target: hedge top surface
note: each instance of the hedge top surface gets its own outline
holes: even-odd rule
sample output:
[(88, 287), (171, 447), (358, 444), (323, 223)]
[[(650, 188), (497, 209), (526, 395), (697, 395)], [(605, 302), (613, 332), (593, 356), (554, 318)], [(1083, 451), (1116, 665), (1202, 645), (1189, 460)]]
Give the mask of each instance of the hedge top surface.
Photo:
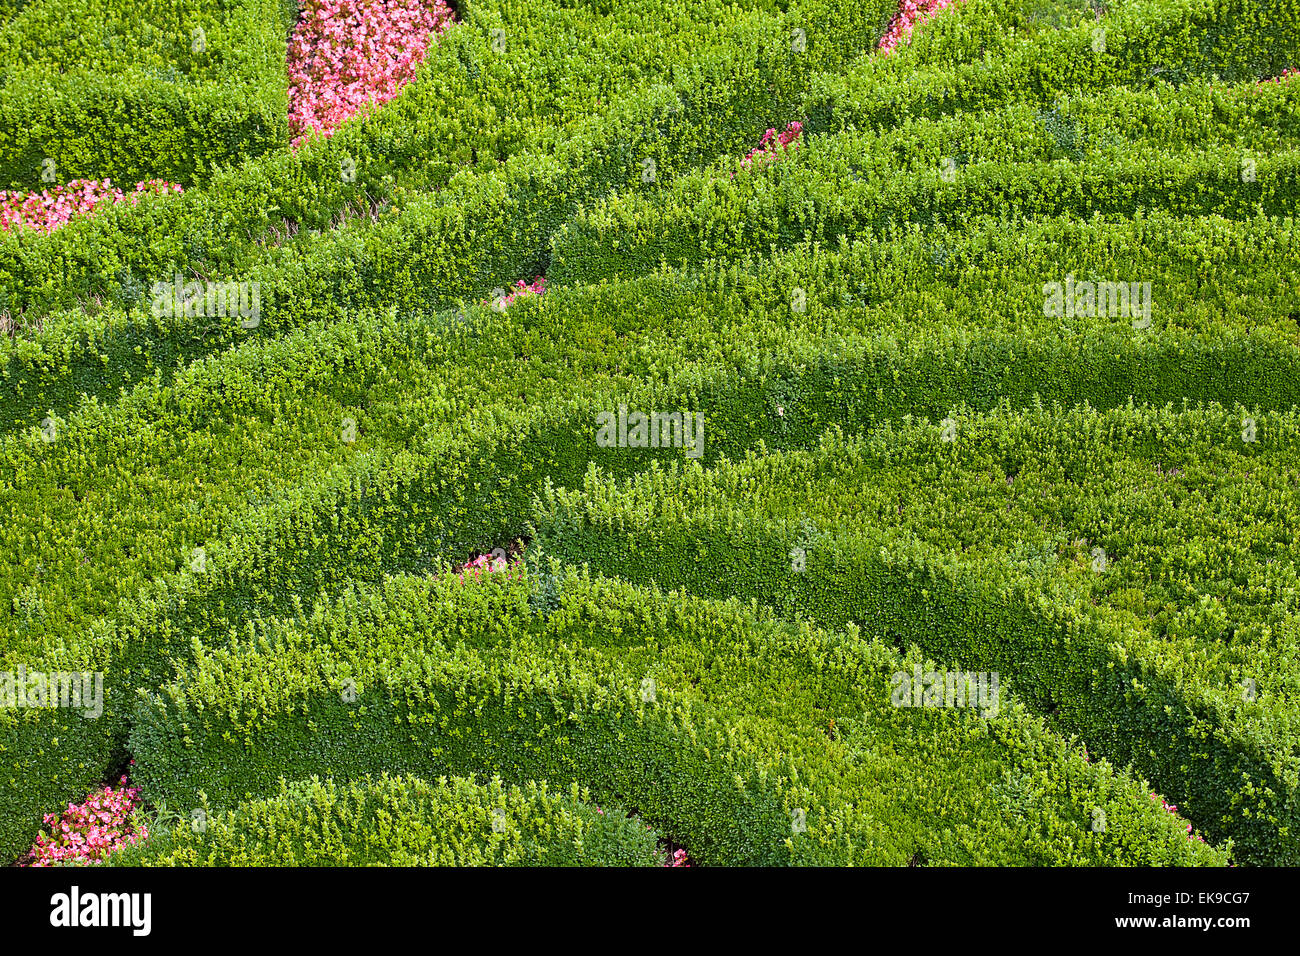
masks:
[(662, 866), (654, 831), (616, 809), (597, 807), (576, 783), (566, 792), (551, 791), (542, 783), (507, 787), (498, 776), (482, 782), (462, 776), (427, 782), (416, 777), (383, 775), (340, 785), (329, 780), (281, 781), (278, 793), (211, 814), (201, 809), (138, 845), (107, 857), (110, 866)]

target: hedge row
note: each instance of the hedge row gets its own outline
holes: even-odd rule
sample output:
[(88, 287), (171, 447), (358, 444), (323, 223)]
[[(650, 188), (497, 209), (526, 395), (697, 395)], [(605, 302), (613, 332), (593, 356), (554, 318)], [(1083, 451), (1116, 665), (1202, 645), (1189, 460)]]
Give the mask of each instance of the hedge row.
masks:
[[(958, 399), (983, 407), (1007, 393), (1023, 404), (1037, 392), (1065, 395), (1075, 385), (1113, 404), (1128, 392), (1160, 401), (1183, 394), (1225, 395), (1258, 372), (1257, 389), (1271, 408), (1295, 393), (1294, 350), (1255, 341), (1097, 334), (1025, 345), (1011, 335), (994, 339), (932, 329), (900, 343), (895, 334), (843, 335), (788, 329), (788, 304), (754, 307), (778, 273), (765, 265), (752, 277), (733, 267), (718, 276), (726, 295), (693, 277), (664, 275), (521, 300), (503, 316), (480, 308), (448, 335), (416, 315), (397, 320), (346, 319), (362, 327), (354, 336), (321, 330), (250, 346), (197, 371), (174, 389), (153, 389), (118, 410), (87, 412), (87, 428), (72, 416), (68, 463), (111, 447), (111, 458), (149, 462), (85, 511), (70, 510), (60, 523), (42, 517), (42, 498), (59, 499), (64, 445), (25, 436), (27, 493), (7, 496), (9, 540), (45, 541), (53, 561), (80, 537), (104, 547), (104, 567), (85, 565), (47, 608), (69, 619), (40, 638), (41, 655), (11, 654), (9, 660), (54, 670), (98, 670), (108, 674), (104, 716), (92, 723), (66, 711), (0, 712), (10, 765), (1, 845), (16, 854), (29, 845), (42, 811), (84, 794), (125, 746), (126, 718), (121, 705), (137, 687), (158, 687), (189, 654), (192, 635), (215, 641), (257, 613), (292, 613), (296, 597), (394, 571), (426, 572), (441, 561), (457, 562), (522, 534), (542, 479), (575, 485), (593, 459), (620, 474), (632, 474), (653, 459), (681, 458), (682, 449), (599, 448), (595, 441), (595, 413), (625, 404), (645, 410), (703, 410), (707, 416), (704, 461), (758, 447), (793, 448), (814, 444), (827, 422), (856, 427), (909, 413), (942, 414)], [(222, 438), (233, 425), (280, 437), (270, 446), (306, 449), (307, 464), (281, 481), (270, 464), (254, 491), (239, 482), (238, 448)], [(358, 443), (340, 451), (338, 422), (298, 411), (311, 393), (275, 383), (319, 380), (324, 393), (337, 388), (329, 363), (353, 369), (361, 382), (388, 368), (368, 395), (334, 391), (319, 407), (357, 409)], [(157, 546), (159, 518), (182, 515), (211, 534)], [(152, 444), (185, 448), (189, 471), (181, 475)], [(195, 546), (206, 548), (206, 570), (194, 574), (188, 561)], [(17, 579), (6, 597), (27, 620)], [(198, 422), (215, 413), (215, 425), (188, 438)], [(195, 478), (207, 489), (203, 503), (192, 501)], [(12, 563), (36, 559), (19, 547)], [(96, 437), (93, 420), (117, 438)], [(610, 362), (609, 343), (618, 342), (620, 359)], [(221, 413), (228, 387), (233, 410)]]
[[(811, 322), (828, 308), (885, 313), (888, 309), (910, 310), (906, 326), (925, 321), (927, 309), (952, 306), (962, 325), (988, 327), (1012, 325), (1027, 332), (1035, 328), (1130, 327), (1137, 316), (1093, 299), (1094, 313), (1047, 315), (1048, 284), (1067, 281), (1149, 283), (1150, 325), (1156, 329), (1179, 328), (1204, 332), (1233, 328), (1293, 340), (1300, 300), (1292, 278), (1299, 267), (1296, 219), (1254, 215), (1240, 222), (1219, 217), (1189, 218), (1159, 210), (1122, 217), (1095, 217), (1082, 221), (1064, 215), (1027, 221), (992, 215), (967, 221), (960, 230), (945, 222), (892, 222), (827, 241), (803, 240), (756, 216), (724, 224), (723, 210), (745, 205), (739, 192), (699, 203), (692, 214), (697, 230), (715, 237), (688, 239), (676, 220), (640, 203), (612, 202), (573, 221), (552, 243), (551, 288), (617, 279), (679, 267), (706, 277), (736, 266), (748, 274), (765, 267), (777, 275), (767, 286), (764, 306), (783, 307), (791, 323)], [(759, 248), (745, 247), (740, 237), (753, 235)]]
[(1300, 631), (1294, 503), (1300, 420), (1296, 413), (1263, 415), (1243, 429), (1241, 411), (1133, 408), (1101, 413), (1080, 409), (973, 416), (955, 410), (953, 440), (946, 443), (943, 423), (888, 424), (859, 444), (829, 434), (813, 454), (751, 456), (742, 462), (647, 471), (623, 485), (593, 470), (580, 488), (548, 488), (540, 497), (532, 540), (544, 553), (620, 577), (713, 597), (744, 596), (792, 615), (810, 614), (828, 626), (866, 620), (899, 643), (914, 643), (942, 660), (976, 660), (1000, 671), (1016, 694), (1119, 764), (1133, 763), (1215, 840), (1231, 837), (1244, 860), (1293, 865), (1300, 853), (1294, 837), (1298, 809), (1295, 637)]
[(567, 792), (551, 792), (544, 785), (504, 786), (498, 777), (479, 784), (474, 778), (454, 777), (428, 782), (415, 777), (382, 775), (341, 785), (316, 779), (281, 784), (279, 792), (209, 816), (201, 809), (170, 828), (107, 858), (108, 866), (653, 866), (662, 864), (654, 833), (632, 817), (595, 807), (575, 783)]
[[(192, 550), (222, 535), (236, 517), (282, 487), (372, 449), (384, 455), (463, 415), (470, 404), (545, 402), (572, 384), (548, 380), (547, 366), (568, 366), (573, 380), (592, 372), (634, 385), (649, 370), (691, 360), (759, 380), (762, 408), (745, 411), (737, 448), (753, 447), (754, 437), (799, 428), (807, 442), (829, 421), (849, 425), (912, 413), (941, 415), (957, 401), (987, 409), (1003, 396), (1114, 405), (1132, 394), (1151, 402), (1202, 400), (1286, 407), (1300, 400), (1300, 354), (1290, 343), (1217, 330), (1138, 335), (1125, 325), (1065, 331), (1054, 321), (963, 329), (960, 317), (981, 305), (984, 289), (947, 301), (924, 296), (867, 310), (826, 308), (842, 295), (840, 277), (866, 277), (882, 263), (878, 249), (866, 246), (841, 255), (792, 255), (764, 264), (758, 277), (731, 270), (710, 290), (689, 277), (661, 275), (608, 288), (554, 292), (503, 317), (480, 307), (471, 322), (380, 313), (314, 325), (280, 340), (255, 341), (227, 356), (195, 364), (169, 385), (147, 382), (115, 407), (91, 406), (47, 425), (56, 439), (48, 444), (37, 431), (5, 440), (3, 459), (12, 469), (0, 541), (13, 558), (0, 573), (0, 616), (6, 649), (37, 652), (46, 640), (80, 632), (150, 580), (187, 566)], [(785, 289), (804, 284), (811, 290), (806, 314), (790, 314)], [(590, 355), (612, 334), (619, 336), (623, 356), (613, 364)], [(778, 368), (750, 373), (749, 364), (767, 351), (789, 356)], [(709, 454), (722, 418), (709, 409)], [(900, 343), (893, 328), (911, 326), (911, 341)], [(348, 418), (356, 422), (355, 443), (342, 434)], [(888, 260), (878, 272), (882, 287), (888, 283)], [(814, 407), (800, 399), (824, 391)], [(1024, 238), (1051, 254), (1053, 244)], [(819, 286), (804, 277), (819, 270)]]
[[(114, 209), (46, 237), (0, 236), (0, 291), (8, 294), (10, 310), (37, 314), (97, 294), (129, 301), (153, 281), (179, 271), (253, 279), (254, 265), (280, 253), (299, 261), (310, 252), (308, 239), (268, 251), (260, 240), (270, 230), (327, 229), (347, 205), (383, 198), (407, 208), (375, 230), (366, 261), (355, 261), (363, 245), (355, 236), (325, 237), (314, 268), (331, 295), (378, 288), (352, 272), (373, 273), (381, 288), (395, 262), (423, 253), (419, 287), (449, 297), (471, 291), (480, 295), (537, 267), (544, 240), (578, 200), (642, 177), (650, 158), (660, 181), (720, 153), (746, 149), (766, 127), (792, 112), (816, 74), (841, 65), (873, 43), (875, 14), (888, 6), (884, 0), (864, 6), (839, 0), (808, 0), (781, 13), (737, 12), (729, 5), (649, 4), (609, 14), (611, 30), (593, 33), (588, 9), (567, 11), (558, 37), (530, 3), (516, 3), (510, 22), (485, 19), (450, 33), (425, 64), (421, 77), (378, 114), (294, 155), (279, 154), (214, 179), (203, 192), (164, 202), (144, 200), (136, 210)], [(495, 116), (516, 115), (515, 129), (531, 128), (536, 119), (518, 105), (584, 57), (618, 79), (609, 90), (594, 81), (578, 86), (562, 105), (585, 118), (542, 129), (512, 146), (495, 142)], [(814, 39), (798, 54), (791, 49), (793, 23)], [(301, 301), (327, 291), (279, 286), (277, 291)], [(506, 30), (506, 53), (495, 52), (496, 30)], [(522, 91), (507, 81), (518, 73), (529, 85)], [(629, 63), (661, 64), (664, 69), (645, 72)], [(477, 156), (477, 170), (451, 175)], [(356, 170), (348, 183), (339, 170), (348, 162)], [(502, 104), (489, 114), (484, 101)], [(425, 190), (453, 186), (431, 196)]]
[(568, 576), (549, 614), (537, 613), (530, 580), (392, 579), (294, 622), (267, 622), (222, 649), (197, 648), (193, 666), (159, 694), (140, 698), (131, 734), (136, 779), (150, 797), (184, 808), (202, 795), (212, 807), (230, 806), (273, 787), (279, 775), (328, 774), (340, 781), (367, 773), (498, 773), (507, 781), (544, 780), (555, 787), (582, 781), (597, 802), (619, 797), (704, 864), (904, 864), (911, 858), (947, 864), (1221, 864), (1223, 855), (1193, 840), (1131, 779), (1091, 765), (1005, 698), (983, 716), (967, 710), (895, 707), (890, 701), (891, 675), (916, 663), (850, 632), (839, 636), (780, 623), (741, 609), (633, 588), (621, 583)]
[[(1190, 153), (1165, 153), (1141, 142), (1080, 161), (973, 162), (946, 174), (939, 164), (943, 151), (919, 145), (917, 157), (933, 154), (934, 163), (898, 169), (887, 154), (870, 149), (871, 135), (850, 134), (811, 139), (758, 174), (743, 173), (728, 181), (710, 170), (685, 176), (666, 196), (629, 191), (610, 197), (565, 227), (553, 242), (554, 282), (593, 281), (607, 275), (639, 273), (660, 264), (679, 266), (706, 258), (729, 259), (804, 242), (833, 247), (844, 237), (883, 235), (898, 223), (964, 231), (984, 218), (1002, 218), (1005, 229), (1015, 229), (1022, 220), (1044, 217), (1113, 219), (1157, 211), (1189, 219), (1215, 217), (1240, 220), (1293, 217), (1300, 192), (1300, 150), (1292, 149), (1258, 157), (1247, 178), (1240, 149), (1223, 147)], [(1026, 128), (1041, 124), (1025, 112)]]
[[(1134, 142), (1136, 128), (1143, 138), (1161, 140), (1170, 149), (1185, 150), (1217, 144), (1236, 146), (1247, 154), (1273, 151), (1300, 140), (1300, 88), (1293, 83), (1245, 83), (1229, 86), (1199, 77), (1177, 87), (1161, 85), (1151, 89), (1110, 88), (1100, 94), (1084, 97), (1076, 96), (1064, 97), (1058, 112), (1064, 125), (1055, 131), (1062, 140), (1074, 135), (1077, 148), (1105, 148), (1115, 137)], [(1053, 118), (1045, 111), (1044, 121)]]
[[(988, 333), (1017, 332), (1033, 345), (1048, 337), (1127, 332), (1137, 339), (1173, 339), (1181, 332), (1220, 342), (1240, 335), (1263, 345), (1294, 348), (1300, 296), (1291, 277), (1300, 266), (1296, 220), (1255, 217), (1240, 223), (1215, 217), (1192, 219), (1155, 212), (1130, 218), (1077, 221), (1062, 217), (1018, 222), (993, 217), (976, 220), (960, 231), (940, 224), (894, 224), (878, 236), (846, 238), (833, 247), (803, 242), (788, 249), (730, 259), (693, 261), (685, 270), (711, 295), (742, 300), (755, 311), (755, 326), (779, 321), (803, 333), (880, 334), (919, 327)], [(551, 272), (594, 282), (621, 276), (621, 263), (593, 257), (555, 266)], [(1111, 308), (1099, 283), (1127, 283), (1130, 303)], [(1067, 288), (1072, 293), (1070, 310), (1057, 310), (1054, 295), (1059, 290), (1063, 309)], [(674, 274), (664, 263), (655, 270), (658, 275)], [(1084, 283), (1093, 282), (1088, 300)]]
[[(851, 246), (794, 248), (742, 267), (745, 273), (772, 273), (761, 294), (772, 317), (783, 311), (787, 322), (824, 329), (826, 308), (848, 312), (833, 324), (916, 326), (940, 316), (965, 326), (995, 327), (1056, 331), (1062, 326), (1129, 327), (1128, 318), (1102, 314), (1093, 319), (1045, 320), (1043, 287), (1049, 280), (1063, 284), (1068, 273), (1083, 281), (1150, 281), (1151, 324), (1156, 329), (1179, 328), (1213, 337), (1230, 328), (1292, 342), (1300, 301), (1292, 276), (1300, 270), (1294, 221), (1253, 217), (1241, 223), (1212, 217), (1199, 220), (1155, 212), (1132, 219), (1095, 219), (1083, 223), (1060, 217), (1012, 225), (1000, 218), (980, 219), (960, 233), (941, 224), (892, 224), (878, 237), (854, 237)], [(191, 330), (193, 319), (160, 319), (142, 322), (112, 308), (93, 318), (83, 317), (34, 341), (17, 338), (10, 347), (3, 374), (9, 386), (0, 397), (0, 420), (8, 429), (37, 423), (50, 411), (72, 408), (81, 393), (109, 401), (119, 389), (159, 374), (165, 383), (181, 365), (204, 354), (226, 329)], [(635, 264), (610, 242), (624, 220), (610, 207), (602, 214), (589, 213), (557, 236), (551, 252), (550, 287), (625, 275)], [(671, 249), (668, 256), (692, 262), (692, 271), (718, 276), (719, 292), (726, 290), (732, 263), (695, 265), (702, 254), (698, 246)], [(317, 307), (327, 315), (338, 315), (337, 306), (322, 297)], [(266, 289), (293, 285), (269, 272)], [(235, 328), (228, 335), (251, 335)]]
[(926, 117), (907, 117), (897, 125), (880, 129), (849, 130), (850, 150), (862, 153), (859, 162), (886, 168), (937, 168), (942, 159), (953, 158), (957, 168), (976, 162), (1078, 161), (1088, 156), (1107, 155), (1140, 145), (1166, 152), (1186, 152), (1221, 147), (1238, 148), (1246, 156), (1262, 154), (1295, 145), (1300, 138), (1295, 111), (1300, 89), (1289, 83), (1256, 84), (1253, 80), (1233, 86), (1198, 78), (1181, 87), (1162, 85), (1141, 91), (1120, 86), (1062, 96), (1056, 101), (1041, 102), (1018, 100), (993, 104), (984, 112)]
[[(1212, 208), (1237, 217), (1264, 210), (1289, 214), (1294, 210), (1297, 84), (1226, 88), (1199, 81), (1186, 88), (1138, 92), (1120, 89), (1069, 99), (1055, 107), (1016, 101), (988, 112), (908, 120), (881, 130), (807, 138), (793, 147), (770, 171), (720, 179), (720, 169), (699, 170), (673, 184), (668, 200), (633, 189), (601, 200), (556, 238), (552, 257), (564, 272), (552, 281), (574, 281), (574, 259), (616, 257), (623, 263), (679, 262), (703, 256), (710, 248), (723, 255), (790, 241), (801, 232), (824, 242), (902, 217), (929, 223), (968, 221), (983, 212), (1010, 217), (1044, 215), (1052, 207), (1084, 214), (1097, 210), (1129, 214), (1133, 209), (1202, 212)], [(577, 276), (589, 280), (608, 272), (578, 265)], [(1044, 177), (1043, 193), (1036, 194), (1023, 180)], [(1050, 164), (1067, 158), (1077, 164), (1086, 157), (1087, 164), (1062, 169)], [(1183, 166), (1193, 159), (1191, 172), (1167, 170), (1171, 163)], [(1113, 165), (1120, 171), (1113, 182), (1100, 172)], [(983, 193), (1001, 184), (1009, 196)], [(1142, 188), (1158, 178), (1159, 191)]]
[(970, 30), (981, 19), (986, 33), (999, 30), (995, 11), (939, 17), (884, 61), (863, 60), (852, 70), (821, 77), (806, 104), (810, 132), (887, 128), (907, 118), (935, 118), (962, 113), (979, 113), (1013, 100), (1054, 105), (1061, 97), (1082, 95), (1117, 86), (1141, 89), (1167, 85), (1180, 86), (1202, 78), (1233, 84), (1273, 77), (1300, 60), (1300, 36), (1293, 27), (1300, 19), (1300, 5), (1294, 0), (1139, 0), (1113, 10), (1099, 21), (1076, 23), (1054, 31), (1013, 34), (1002, 25), (1003, 38), (986, 58), (971, 57)]
[[(361, 321), (319, 323), (284, 338), (259, 340), (224, 356), (191, 364), (169, 386), (150, 379), (116, 405), (87, 404), (74, 415), (54, 417), (41, 433), (13, 437), (4, 441), (5, 485), (3, 552), (10, 557), (0, 575), (0, 651), (37, 653), (50, 640), (80, 632), (147, 581), (191, 565), (193, 552), (229, 524), (232, 518), (310, 474), (318, 474), (371, 448), (380, 437), (398, 444), (407, 434), (385, 435), (380, 409), (367, 413), (397, 383), (433, 398), (460, 387), (467, 393), (484, 380), (472, 367), (447, 369), (436, 384), (417, 359), (432, 341), (449, 344), (435, 327), (379, 313)], [(346, 435), (346, 418), (357, 424)], [(486, 358), (481, 373), (491, 373)]]
[(220, 166), (236, 165), (288, 145), (285, 40), (296, 16), (296, 5), (278, 0), (159, 0), (124, 3), (120, 0), (35, 0), (0, 32), (0, 61), (5, 64), (0, 87), (0, 189), (35, 191), (76, 179), (111, 179), (119, 185), (160, 178), (188, 186), (203, 182)]

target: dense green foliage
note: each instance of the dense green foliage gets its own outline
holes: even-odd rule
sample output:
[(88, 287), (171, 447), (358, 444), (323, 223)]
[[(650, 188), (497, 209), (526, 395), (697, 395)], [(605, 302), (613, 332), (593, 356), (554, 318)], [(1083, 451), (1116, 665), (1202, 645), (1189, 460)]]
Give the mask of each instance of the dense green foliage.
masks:
[[(1101, 18), (1082, 2), (965, 0), (885, 58), (873, 53), (894, 3), (467, 2), (411, 84), (387, 106), (293, 152), (274, 142), (225, 170), (191, 156), (187, 193), (104, 210), (50, 234), (0, 233), (0, 306), (18, 326), (0, 344), (0, 668), (103, 673), (104, 712), (0, 707), (0, 854), (21, 854), (48, 813), (127, 766), (148, 800), (183, 817), (116, 862), (160, 864), (656, 864), (662, 835), (705, 864), (1293, 865), (1300, 860), (1300, 581), (1300, 293), (1297, 289), (1297, 82), (1258, 83), (1300, 60), (1295, 0), (1148, 0), (1116, 4)], [(151, 315), (149, 284), (177, 273), (260, 284), (261, 323)], [(999, 674), (997, 710), (896, 706), (890, 682), (914, 669)], [(620, 409), (702, 415), (699, 448), (610, 446), (598, 423)], [(1145, 309), (1051, 308), (1051, 288), (1067, 282), (1150, 284)], [(526, 569), (461, 582), (451, 570), (497, 547), (524, 554)], [(2, 41), (40, 65), (15, 24), (42, 22), (54, 0), (0, 12)], [(800, 121), (803, 135), (769, 162), (741, 163), (766, 130)], [(548, 289), (495, 310), (492, 290), (545, 273)], [(101, 54), (68, 31), (55, 54), (100, 70)], [(151, 32), (138, 69), (169, 61), (170, 34)], [(284, 16), (279, 3), (241, 21), (247, 30)], [(1151, 789), (1177, 803), (1186, 821), (1165, 812)], [(134, 13), (104, 26), (125, 36)]]
[(634, 819), (589, 805), (575, 784), (567, 794), (551, 793), (543, 785), (504, 787), (498, 777), (479, 785), (471, 778), (443, 778), (432, 784), (416, 778), (384, 776), (342, 787), (315, 779), (283, 785), (274, 796), (242, 803), (234, 810), (208, 815), (202, 810), (136, 846), (108, 857), (109, 866), (648, 866), (659, 863), (654, 834)]
[(0, 189), (36, 190), (78, 179), (111, 180), (120, 186), (157, 178), (187, 186), (206, 181), (219, 167), (235, 165), (288, 145), (286, 82), (284, 66), (290, 7), (279, 0), (30, 0), (0, 31)]
[[(428, 777), (491, 765), (508, 780), (581, 781), (599, 802), (615, 796), (635, 806), (648, 822), (686, 843), (700, 862), (720, 864), (905, 864), (913, 853), (936, 863), (1210, 862), (1212, 850), (1195, 842), (1136, 784), (1089, 765), (1017, 707), (1000, 701), (989, 712), (898, 708), (889, 704), (889, 676), (913, 664), (876, 642), (784, 624), (739, 608), (635, 589), (617, 582), (569, 576), (560, 584), (560, 603), (544, 616), (529, 601), (533, 580), (446, 581), (402, 577), (315, 609), (297, 621), (265, 622), (220, 649), (197, 648), (192, 671), (139, 706), (130, 739), (139, 782), (173, 807), (199, 790), (217, 808), (268, 788), (277, 775), (346, 777), (401, 767)], [(1103, 834), (1089, 829), (1094, 805), (1111, 821)]]
[(1291, 859), (1297, 807), (1297, 635), (1300, 631), (1296, 566), (1298, 426), (1295, 414), (1261, 416), (1253, 443), (1241, 440), (1241, 415), (1213, 409), (1179, 414), (1143, 406), (1099, 414), (1081, 410), (971, 416), (957, 411), (952, 442), (931, 422), (885, 427), (860, 444), (829, 434), (815, 452), (754, 456), (707, 471), (690, 464), (649, 471), (620, 487), (592, 471), (580, 491), (549, 490), (540, 513), (537, 544), (561, 560), (586, 562), (603, 573), (703, 594), (752, 597), (791, 616), (810, 615), (825, 623), (866, 622), (943, 660), (963, 660), (1000, 673), (1010, 690), (1098, 749), (1154, 778), (1213, 834), (1234, 837), (1239, 850), (1262, 862)]

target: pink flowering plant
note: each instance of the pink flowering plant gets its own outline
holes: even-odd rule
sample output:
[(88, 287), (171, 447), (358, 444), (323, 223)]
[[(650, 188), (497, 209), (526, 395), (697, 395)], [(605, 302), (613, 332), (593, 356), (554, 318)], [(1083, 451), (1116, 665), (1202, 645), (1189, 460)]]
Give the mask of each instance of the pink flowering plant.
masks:
[(458, 577), (463, 583), (467, 576), (471, 579), (480, 579), (488, 575), (496, 573), (506, 574), (509, 579), (516, 580), (521, 580), (523, 576), (523, 565), (521, 560), (517, 559), (512, 562), (500, 554), (495, 555), (483, 554), (467, 562), (458, 573)]
[(388, 102), (411, 80), (425, 57), (430, 39), (453, 22), (453, 12), (443, 0), (302, 0), (300, 18), (290, 42), (287, 56), (290, 134), (295, 148), (313, 133), (330, 137), (345, 121), (369, 108)]
[(128, 201), (135, 206), (143, 194), (182, 193), (182, 186), (158, 180), (137, 183), (133, 192), (128, 195), (114, 188), (110, 180), (77, 180), (39, 192), (27, 193), (0, 191), (0, 230), (7, 231), (15, 227), (32, 228), (48, 234), (77, 216), (89, 215), (102, 203), (118, 203)]
[(792, 144), (800, 138), (803, 127), (802, 123), (797, 121), (789, 124), (784, 132), (778, 134), (775, 128), (768, 128), (757, 147), (749, 152), (742, 161), (741, 165), (746, 168), (771, 162), (780, 156)]
[(80, 805), (69, 804), (64, 814), (50, 813), (45, 815), (44, 821), (51, 831), (49, 835), (41, 834), (20, 865), (49, 866), (64, 863), (89, 864), (97, 862), (118, 849), (132, 845), (148, 837), (148, 826), (138, 819), (137, 811), (140, 807), (139, 789), (127, 787), (127, 776), (122, 776), (117, 789), (107, 786), (92, 794)]
[[(1152, 792), (1150, 795), (1153, 800), (1157, 800), (1161, 805), (1164, 810), (1177, 817), (1177, 806), (1169, 803), (1159, 794)], [(1189, 821), (1186, 825), (1186, 832), (1189, 839), (1194, 839), (1203, 843), (1206, 841), (1198, 834), (1194, 834), (1192, 825)]]
[(915, 25), (952, 6), (955, 0), (900, 0), (897, 13), (891, 21), (877, 47), (883, 55), (888, 55), (904, 40), (909, 40)]
[(539, 295), (545, 293), (545, 277), (537, 276), (531, 284), (520, 278), (509, 291), (500, 290), (490, 303), (499, 310), (503, 310), (518, 299), (530, 295)]
[(1277, 76), (1260, 80), (1260, 84), (1282, 82), (1286, 80), (1291, 76), (1300, 75), (1300, 68), (1289, 67)]

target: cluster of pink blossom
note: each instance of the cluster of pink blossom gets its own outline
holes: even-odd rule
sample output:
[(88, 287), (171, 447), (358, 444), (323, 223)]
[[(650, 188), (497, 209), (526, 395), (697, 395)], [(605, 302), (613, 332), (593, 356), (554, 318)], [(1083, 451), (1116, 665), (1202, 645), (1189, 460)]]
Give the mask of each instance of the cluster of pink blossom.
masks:
[(953, 5), (956, 0), (900, 0), (897, 13), (890, 22), (878, 45), (878, 49), (886, 56), (904, 40), (909, 38), (916, 24)]
[[(1178, 807), (1170, 804), (1162, 797), (1153, 791), (1150, 795), (1153, 800), (1158, 800), (1161, 804), (1163, 809), (1176, 816)], [(1198, 834), (1193, 833), (1193, 827), (1191, 823), (1186, 823), (1186, 832), (1189, 839), (1193, 838), (1201, 842), (1205, 842), (1202, 837)]]
[(16, 226), (38, 229), (47, 234), (58, 228), (75, 216), (89, 214), (102, 202), (118, 203), (129, 199), (134, 206), (141, 195), (150, 193), (183, 192), (181, 185), (155, 180), (137, 183), (133, 193), (128, 196), (113, 187), (111, 180), (77, 180), (39, 192), (29, 193), (0, 191), (0, 230), (7, 230)]
[(47, 814), (43, 820), (51, 829), (51, 836), (40, 835), (35, 846), (28, 852), (23, 865), (46, 866), (68, 861), (85, 864), (98, 861), (121, 847), (132, 845), (148, 837), (147, 827), (141, 823), (137, 832), (132, 827), (132, 813), (139, 805), (139, 789), (126, 787), (127, 777), (120, 778), (121, 790), (106, 786), (102, 791), (94, 793), (81, 805), (69, 804), (61, 820), (56, 813)]
[(1260, 83), (1265, 83), (1280, 82), (1294, 75), (1300, 75), (1300, 68), (1292, 68), (1285, 69), (1282, 73), (1275, 77), (1263, 79)]
[(742, 166), (749, 167), (759, 161), (767, 162), (773, 160), (790, 144), (798, 139), (801, 135), (803, 126), (801, 122), (796, 121), (789, 124), (786, 130), (778, 135), (775, 128), (768, 128), (761, 140), (759, 146), (749, 152), (742, 161)]
[(523, 570), (522, 564), (517, 558), (512, 564), (502, 557), (493, 558), (490, 554), (484, 554), (467, 562), (458, 574), (459, 580), (464, 581), (467, 574), (472, 578), (481, 578), (486, 573), (510, 571), (515, 579), (522, 578)]
[(537, 276), (532, 284), (528, 284), (522, 279), (518, 280), (513, 288), (504, 295), (492, 301), (497, 308), (502, 310), (516, 300), (528, 295), (545, 293), (545, 277)]
[(453, 12), (443, 0), (302, 0), (300, 18), (289, 45), (287, 60), (289, 83), (289, 125), (295, 148), (313, 132), (329, 137), (344, 122), (368, 106), (389, 102), (414, 75), (424, 58), (431, 36), (446, 28), (453, 21)]

